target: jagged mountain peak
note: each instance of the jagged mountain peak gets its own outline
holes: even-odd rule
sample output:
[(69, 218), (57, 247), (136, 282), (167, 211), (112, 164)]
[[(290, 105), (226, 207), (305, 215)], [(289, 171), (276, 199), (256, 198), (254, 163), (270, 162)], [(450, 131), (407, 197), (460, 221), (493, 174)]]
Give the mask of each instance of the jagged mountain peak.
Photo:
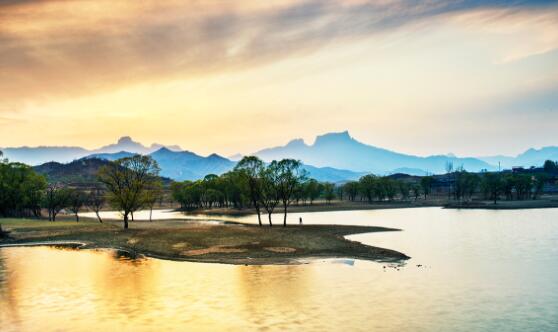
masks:
[(345, 131), (328, 133), (321, 135), (317, 136), (314, 145), (324, 144), (331, 143), (346, 143), (355, 142), (355, 141), (350, 135), (348, 130)]
[(300, 138), (298, 138), (290, 141), (286, 146), (291, 147), (305, 147), (307, 146), (304, 140)]

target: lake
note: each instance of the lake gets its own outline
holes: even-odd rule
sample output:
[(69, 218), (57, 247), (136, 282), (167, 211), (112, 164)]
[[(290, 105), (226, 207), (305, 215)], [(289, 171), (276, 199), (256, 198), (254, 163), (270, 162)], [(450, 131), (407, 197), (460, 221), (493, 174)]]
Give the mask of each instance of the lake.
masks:
[[(310, 331), (558, 331), (558, 209), (512, 210), (451, 210), (436, 208), (405, 209), (304, 213), (292, 214), (288, 221), (296, 223), (301, 216), (305, 224), (345, 224), (382, 226), (400, 228), (401, 232), (372, 233), (350, 236), (352, 240), (400, 251), (412, 257), (404, 266), (388, 266), (378, 263), (350, 259), (310, 260), (308, 264), (285, 266), (240, 266), (166, 261), (154, 259), (131, 260), (108, 250), (77, 250), (46, 247), (0, 248), (0, 330), (5, 331), (154, 331), (213, 331), (217, 330)], [(234, 219), (250, 223), (257, 222), (254, 215)], [(174, 215), (169, 212), (156, 212), (157, 217)], [(275, 215), (276, 222), (280, 224), (281, 216)]]

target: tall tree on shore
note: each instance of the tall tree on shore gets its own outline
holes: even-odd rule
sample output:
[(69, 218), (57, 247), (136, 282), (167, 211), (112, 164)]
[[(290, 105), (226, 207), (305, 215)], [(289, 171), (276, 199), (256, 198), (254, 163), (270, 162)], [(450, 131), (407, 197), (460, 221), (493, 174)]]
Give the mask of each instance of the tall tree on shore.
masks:
[(327, 203), (327, 204), (331, 204), (331, 202), (335, 197), (335, 184), (327, 182), (323, 184), (323, 191), (324, 197)]
[(278, 172), (277, 163), (272, 163), (267, 167), (263, 168), (260, 174), (260, 200), (265, 209), (268, 214), (268, 218), (270, 227), (273, 227), (272, 220), (272, 214), (279, 202), (278, 179)]
[(158, 180), (160, 169), (157, 163), (152, 157), (148, 156), (136, 155), (116, 160), (100, 168), (98, 176), (100, 181), (105, 184), (108, 191), (110, 203), (117, 209), (123, 212), (124, 219), (124, 229), (128, 229), (128, 219), (130, 214), (145, 204), (145, 194)]
[(260, 211), (261, 191), (261, 181), (260, 176), (264, 168), (264, 164), (258, 157), (252, 156), (246, 156), (240, 161), (239, 161), (234, 170), (240, 172), (241, 176), (245, 179), (248, 185), (250, 199), (256, 210), (258, 218), (259, 225), (262, 226), (261, 215)]
[(504, 184), (503, 183), (502, 177), (500, 173), (486, 173), (483, 177), (482, 184), (481, 184), (484, 192), (486, 196), (492, 200), (495, 205), (500, 197), (501, 192), (502, 194)]
[(425, 200), (429, 194), (430, 195), (434, 181), (434, 177), (430, 176), (423, 176), (420, 181), (420, 185), (422, 189), (424, 196)]
[(368, 202), (372, 204), (374, 194), (376, 191), (376, 195), (379, 199), (383, 194), (381, 188), (378, 184), (378, 181), (375, 175), (371, 174), (364, 176), (360, 178), (358, 183), (358, 187), (361, 192), (361, 197), (367, 198)]
[(355, 181), (350, 181), (343, 185), (343, 189), (347, 195), (350, 202), (351, 201), (355, 201), (357, 194), (358, 196), (359, 188), (359, 182)]
[(73, 189), (69, 191), (68, 199), (68, 203), (69, 209), (73, 212), (75, 216), (76, 222), (79, 222), (79, 212), (84, 205), (85, 205), (85, 201), (86, 199), (84, 193), (76, 189)]
[(534, 185), (533, 200), (536, 200), (543, 191), (544, 186), (546, 182), (550, 181), (550, 177), (546, 174), (542, 173), (543, 174), (537, 174), (535, 177), (534, 181)]
[(60, 184), (54, 183), (48, 185), (44, 197), (44, 206), (48, 212), (48, 220), (54, 222), (56, 219), (56, 217), (61, 210), (67, 206), (69, 199), (69, 190)]
[(41, 175), (37, 174), (30, 166), (15, 162), (10, 162), (6, 159), (0, 159), (0, 216), (9, 217), (19, 217), (32, 215), (36, 217), (40, 217), (42, 199), (44, 190), (47, 185), (46, 179)]
[(86, 201), (86, 204), (88, 208), (95, 212), (96, 216), (101, 224), (103, 222), (100, 216), (100, 212), (103, 207), (105, 203), (105, 192), (101, 188), (97, 187), (90, 191), (90, 192)]
[(453, 183), (455, 179), (452, 175), (454, 170), (454, 165), (452, 161), (446, 161), (445, 166), (446, 173), (448, 180), (448, 185), (449, 183), (448, 190), (448, 200), (450, 200), (453, 192)]
[(286, 223), (288, 210), (288, 206), (291, 204), (294, 192), (298, 184), (306, 180), (307, 174), (305, 170), (301, 168), (302, 164), (301, 162), (293, 159), (284, 159), (278, 162), (274, 161), (270, 164), (277, 168), (277, 186), (279, 197), (283, 206), (284, 215), (283, 226), (286, 227)]
[(303, 186), (304, 190), (304, 194), (309, 201), (310, 201), (310, 205), (312, 205), (314, 200), (316, 200), (320, 195), (322, 190), (322, 186), (321, 185), (318, 181), (314, 179), (309, 179)]
[(152, 214), (154, 206), (160, 199), (162, 196), (163, 191), (163, 187), (161, 181), (157, 180), (150, 183), (150, 184), (145, 191), (143, 200), (146, 207), (150, 209), (149, 219), (150, 223), (152, 220)]
[(553, 174), (558, 173), (558, 162), (550, 160), (546, 160), (543, 166), (544, 169), (546, 173), (551, 174)]

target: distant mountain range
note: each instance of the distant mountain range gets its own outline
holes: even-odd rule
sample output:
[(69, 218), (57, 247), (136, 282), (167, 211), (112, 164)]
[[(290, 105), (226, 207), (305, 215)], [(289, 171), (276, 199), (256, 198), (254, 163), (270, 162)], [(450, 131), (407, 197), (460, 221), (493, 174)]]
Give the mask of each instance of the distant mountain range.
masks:
[[(117, 143), (104, 146), (94, 150), (90, 150), (80, 147), (66, 147), (50, 146), (6, 148), (0, 148), (3, 152), (5, 157), (13, 161), (21, 162), (32, 166), (41, 164), (52, 161), (63, 163), (70, 162), (87, 156), (93, 154), (114, 153), (122, 151), (132, 152), (130, 153), (148, 154), (158, 150), (165, 146), (155, 143), (148, 147), (134, 141), (130, 137), (126, 136), (120, 138)], [(176, 151), (183, 150), (178, 146), (175, 145), (171, 146), (167, 146), (168, 149)]]
[(469, 171), (479, 171), (483, 169), (491, 170), (495, 167), (477, 158), (461, 158), (453, 156), (442, 155), (422, 157), (398, 153), (362, 143), (354, 139), (346, 132), (330, 133), (317, 137), (313, 145), (308, 145), (301, 139), (296, 139), (283, 146), (262, 150), (254, 154), (266, 161), (285, 158), (293, 158), (301, 160), (306, 163), (318, 166), (326, 166), (364, 172), (369, 172), (377, 174), (387, 174), (402, 171), (410, 172), (414, 175), (422, 175), (427, 172), (434, 173), (444, 173), (446, 162), (453, 162), (455, 167), (462, 166)]
[(547, 160), (558, 161), (558, 147), (554, 146), (550, 146), (548, 147), (544, 147), (540, 149), (530, 149), (519, 155), (515, 157), (503, 156), (499, 156), (481, 157), (479, 159), (496, 166), (500, 163), (501, 168), (510, 168), (516, 166), (522, 166), (526, 167), (533, 166), (538, 166), (542, 165)]
[[(558, 160), (558, 147), (547, 147), (540, 149), (531, 149), (515, 157), (503, 156), (495, 156), (471, 158), (462, 158), (451, 155), (438, 155), (423, 157), (400, 153), (361, 143), (353, 138), (346, 132), (330, 133), (317, 137), (312, 145), (307, 144), (301, 139), (295, 139), (285, 145), (259, 151), (254, 154), (268, 162), (276, 159), (291, 158), (301, 160), (311, 177), (324, 181), (336, 182), (357, 179), (364, 174), (373, 173), (380, 175), (399, 173), (417, 175), (445, 173), (446, 162), (452, 162), (455, 168), (461, 166), (470, 171), (497, 170), (499, 161), (502, 168), (510, 168), (514, 166), (540, 166), (548, 159)], [(178, 146), (165, 146), (158, 144), (146, 146), (134, 141), (129, 137), (122, 137), (115, 143), (91, 151), (80, 147), (26, 147), (1, 149), (8, 159), (32, 165), (39, 165), (48, 162), (66, 163), (81, 159), (89, 159), (114, 160), (135, 154), (151, 155), (160, 164), (162, 171), (160, 175), (177, 180), (193, 180), (202, 178), (208, 174), (221, 174), (232, 169), (242, 155), (237, 154), (227, 158), (214, 154), (204, 157), (189, 151), (184, 151)]]
[[(177, 180), (194, 180), (203, 178), (208, 174), (222, 174), (234, 168), (236, 163), (216, 154), (213, 154), (207, 157), (200, 156), (190, 151), (173, 151), (164, 147), (158, 150), (147, 154), (157, 161), (161, 169), (161, 176), (168, 177)], [(84, 157), (88, 159), (92, 158), (110, 160), (116, 160), (125, 157), (133, 156), (135, 153), (124, 151), (113, 153), (106, 153), (94, 154)]]
[[(236, 164), (236, 162), (215, 154), (204, 157), (188, 151), (172, 151), (167, 148), (162, 148), (149, 154), (154, 159), (157, 161), (161, 169), (161, 176), (170, 178), (176, 180), (195, 180), (203, 178), (208, 174), (222, 174), (233, 169)], [(320, 181), (341, 182), (339, 181), (354, 180), (360, 178), (364, 173), (356, 172), (325, 167), (319, 168), (304, 164), (303, 168), (307, 170), (309, 176)], [(133, 153), (122, 151), (115, 153), (109, 153), (95, 154), (85, 157), (85, 159), (91, 159), (114, 160), (135, 155)]]

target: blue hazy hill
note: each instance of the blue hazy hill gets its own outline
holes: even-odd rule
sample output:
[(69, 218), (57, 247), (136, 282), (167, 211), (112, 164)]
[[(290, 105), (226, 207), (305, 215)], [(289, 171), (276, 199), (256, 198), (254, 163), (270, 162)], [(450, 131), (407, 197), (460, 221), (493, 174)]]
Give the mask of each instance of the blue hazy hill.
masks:
[(296, 139), (283, 146), (261, 150), (256, 155), (267, 161), (275, 159), (290, 158), (299, 159), (305, 163), (321, 167), (325, 166), (359, 172), (371, 172), (377, 174), (384, 174), (391, 173), (398, 169), (412, 169), (416, 172), (444, 173), (446, 162), (452, 162), (456, 167), (461, 166), (470, 171), (479, 171), (483, 169), (494, 169), (494, 167), (486, 162), (476, 158), (464, 158), (442, 155), (422, 157), (399, 153), (385, 149), (365, 144), (354, 139), (346, 132), (330, 133), (317, 137), (313, 145), (307, 145), (302, 139)]

